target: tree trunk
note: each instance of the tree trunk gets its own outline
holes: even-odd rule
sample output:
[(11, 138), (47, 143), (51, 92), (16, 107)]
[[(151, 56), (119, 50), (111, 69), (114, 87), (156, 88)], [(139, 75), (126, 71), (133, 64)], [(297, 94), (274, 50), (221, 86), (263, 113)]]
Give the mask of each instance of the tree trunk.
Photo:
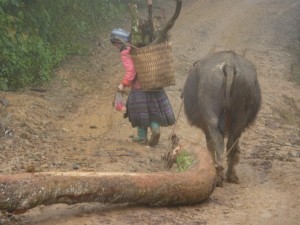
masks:
[(149, 31), (149, 42), (153, 41), (154, 37), (154, 32), (153, 17), (152, 1), (153, 0), (148, 0), (148, 15)]
[(204, 149), (198, 152), (196, 163), (190, 170), (181, 173), (169, 172), (145, 173), (111, 173), (89, 172), (46, 172), (30, 174), (4, 175), (0, 176), (0, 210), (5, 210), (9, 212), (20, 213), (24, 212), (39, 205), (47, 205), (55, 203), (63, 203), (70, 204), (86, 202), (117, 203), (130, 203), (159, 206), (168, 205), (172, 205), (193, 204), (198, 203), (208, 198), (214, 189), (216, 178), (216, 172), (212, 160), (208, 151)]
[(140, 20), (138, 17), (138, 13), (137, 6), (138, 5), (129, 3), (129, 8), (131, 16), (131, 23), (132, 21), (131, 30), (131, 44), (134, 46), (139, 46), (142, 42), (143, 44), (143, 39), (141, 30), (140, 25)]
[(152, 45), (166, 41), (168, 37), (167, 36), (168, 31), (172, 28), (175, 22), (179, 16), (181, 11), (182, 5), (182, 0), (176, 0), (176, 7), (175, 11), (173, 15), (160, 31), (158, 33), (155, 38), (151, 43)]

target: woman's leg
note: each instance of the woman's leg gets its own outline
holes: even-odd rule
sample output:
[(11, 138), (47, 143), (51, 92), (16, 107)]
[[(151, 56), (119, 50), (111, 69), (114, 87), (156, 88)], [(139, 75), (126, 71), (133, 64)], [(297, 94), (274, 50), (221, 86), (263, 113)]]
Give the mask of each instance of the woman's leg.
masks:
[(137, 127), (137, 136), (132, 138), (133, 143), (134, 142), (137, 142), (143, 144), (147, 144), (147, 128), (139, 127)]
[(150, 139), (148, 143), (148, 145), (152, 147), (153, 146), (157, 145), (159, 141), (160, 137), (160, 124), (156, 122), (151, 122), (150, 127), (152, 134)]

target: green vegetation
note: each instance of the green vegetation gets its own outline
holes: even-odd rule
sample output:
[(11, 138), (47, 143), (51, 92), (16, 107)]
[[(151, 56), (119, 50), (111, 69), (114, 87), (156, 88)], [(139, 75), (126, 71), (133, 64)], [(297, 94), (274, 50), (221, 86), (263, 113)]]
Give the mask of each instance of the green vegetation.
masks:
[(194, 161), (192, 156), (185, 150), (184, 150), (177, 156), (176, 161), (176, 162), (178, 169), (179, 172), (183, 172), (187, 170), (193, 165)]
[[(5, 91), (14, 90), (34, 84), (42, 83), (50, 80), (53, 68), (67, 56), (74, 54), (80, 54), (84, 49), (85, 40), (94, 32), (105, 28), (110, 21), (117, 16), (128, 10), (127, 1), (121, 0), (17, 0), (0, 0), (0, 71), (0, 90)], [(140, 2), (137, 0), (129, 2)]]

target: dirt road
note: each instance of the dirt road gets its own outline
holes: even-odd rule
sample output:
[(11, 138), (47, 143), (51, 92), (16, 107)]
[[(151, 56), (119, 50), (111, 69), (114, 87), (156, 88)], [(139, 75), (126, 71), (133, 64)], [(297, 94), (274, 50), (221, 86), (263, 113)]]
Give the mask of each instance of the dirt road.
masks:
[[(300, 224), (300, 157), (300, 88), (293, 80), (295, 75), (300, 73), (299, 65), (300, 59), (300, 4), (299, 0), (183, 0), (182, 11), (171, 32), (171, 40), (174, 51), (176, 82), (176, 86), (166, 88), (175, 113), (179, 113), (180, 101), (180, 92), (189, 69), (193, 63), (208, 53), (221, 50), (233, 50), (251, 60), (256, 67), (262, 90), (263, 104), (255, 124), (243, 136), (240, 141), (242, 150), (241, 161), (237, 168), (241, 183), (239, 185), (226, 183), (224, 188), (217, 188), (208, 201), (198, 205), (181, 207), (166, 208), (135, 207), (124, 205), (106, 205), (95, 203), (88, 203), (69, 206), (61, 204), (37, 207), (11, 220), (11, 224), (69, 225), (124, 224), (159, 224), (244, 225), (293, 225)], [(123, 73), (118, 54), (106, 40), (109, 33), (91, 41), (90, 56), (70, 58), (56, 70), (56, 79), (50, 84), (43, 87), (45, 92), (26, 90), (15, 93), (0, 93), (1, 97), (7, 99), (10, 104), (7, 108), (1, 105), (2, 126), (9, 132), (2, 133), (0, 145), (0, 174), (7, 174), (24, 172), (33, 166), (36, 171), (68, 171), (72, 170), (87, 171), (158, 171), (165, 170), (160, 156), (168, 149), (168, 138), (173, 127), (163, 129), (160, 144), (155, 148), (137, 145), (130, 141), (129, 135), (136, 132), (119, 112), (113, 111), (111, 104), (115, 89)], [(189, 126), (183, 113), (181, 113), (178, 122), (177, 134), (180, 139), (193, 145), (205, 147), (204, 135), (201, 131)], [(158, 0), (153, 2), (166, 8), (167, 13), (172, 13), (175, 4), (170, 0)], [(130, 27), (129, 18), (121, 22)]]

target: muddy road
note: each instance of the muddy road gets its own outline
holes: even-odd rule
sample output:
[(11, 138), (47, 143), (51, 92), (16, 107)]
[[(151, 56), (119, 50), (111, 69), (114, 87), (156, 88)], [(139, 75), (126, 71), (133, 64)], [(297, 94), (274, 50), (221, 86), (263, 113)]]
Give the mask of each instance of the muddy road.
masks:
[[(240, 185), (225, 183), (224, 188), (217, 188), (206, 202), (198, 205), (166, 208), (162, 207), (157, 208), (122, 205), (111, 205), (96, 203), (87, 203), (72, 205), (59, 204), (48, 206), (40, 206), (16, 217), (9, 215), (7, 224), (73, 225), (120, 224), (151, 224), (252, 225), (294, 225), (299, 224), (300, 218), (300, 86), (295, 81), (300, 75), (300, 0), (183, 0), (182, 12), (170, 33), (175, 63), (176, 86), (165, 88), (174, 110), (177, 115), (181, 106), (180, 93), (189, 69), (193, 63), (208, 53), (223, 50), (232, 50), (246, 57), (256, 66), (262, 91), (262, 106), (255, 124), (244, 133), (240, 141), (242, 150), (240, 163), (237, 167), (240, 180)], [(0, 147), (0, 174), (24, 173), (34, 167), (35, 171), (94, 171), (149, 172), (167, 170), (161, 160), (161, 155), (167, 151), (169, 145), (168, 138), (172, 131), (172, 127), (162, 129), (161, 141), (157, 147), (151, 148), (132, 143), (128, 135), (137, 133), (126, 120), (122, 118), (122, 114), (112, 109), (111, 104), (115, 90), (123, 74), (123, 70), (118, 54), (106, 40), (110, 33), (105, 33), (91, 41), (90, 55), (83, 57), (72, 57), (55, 70), (55, 80), (42, 88), (46, 91), (25, 90), (13, 93), (0, 93), (1, 97), (9, 101), (9, 106), (0, 108), (2, 129)], [(191, 145), (205, 147), (205, 138), (201, 131), (189, 126), (183, 113), (180, 113), (176, 132), (182, 141)], [(164, 7), (169, 14), (173, 13), (174, 2), (170, 0), (156, 0), (154, 4)], [(122, 24), (126, 28), (130, 27), (130, 17), (119, 23), (115, 22), (117, 28)]]

